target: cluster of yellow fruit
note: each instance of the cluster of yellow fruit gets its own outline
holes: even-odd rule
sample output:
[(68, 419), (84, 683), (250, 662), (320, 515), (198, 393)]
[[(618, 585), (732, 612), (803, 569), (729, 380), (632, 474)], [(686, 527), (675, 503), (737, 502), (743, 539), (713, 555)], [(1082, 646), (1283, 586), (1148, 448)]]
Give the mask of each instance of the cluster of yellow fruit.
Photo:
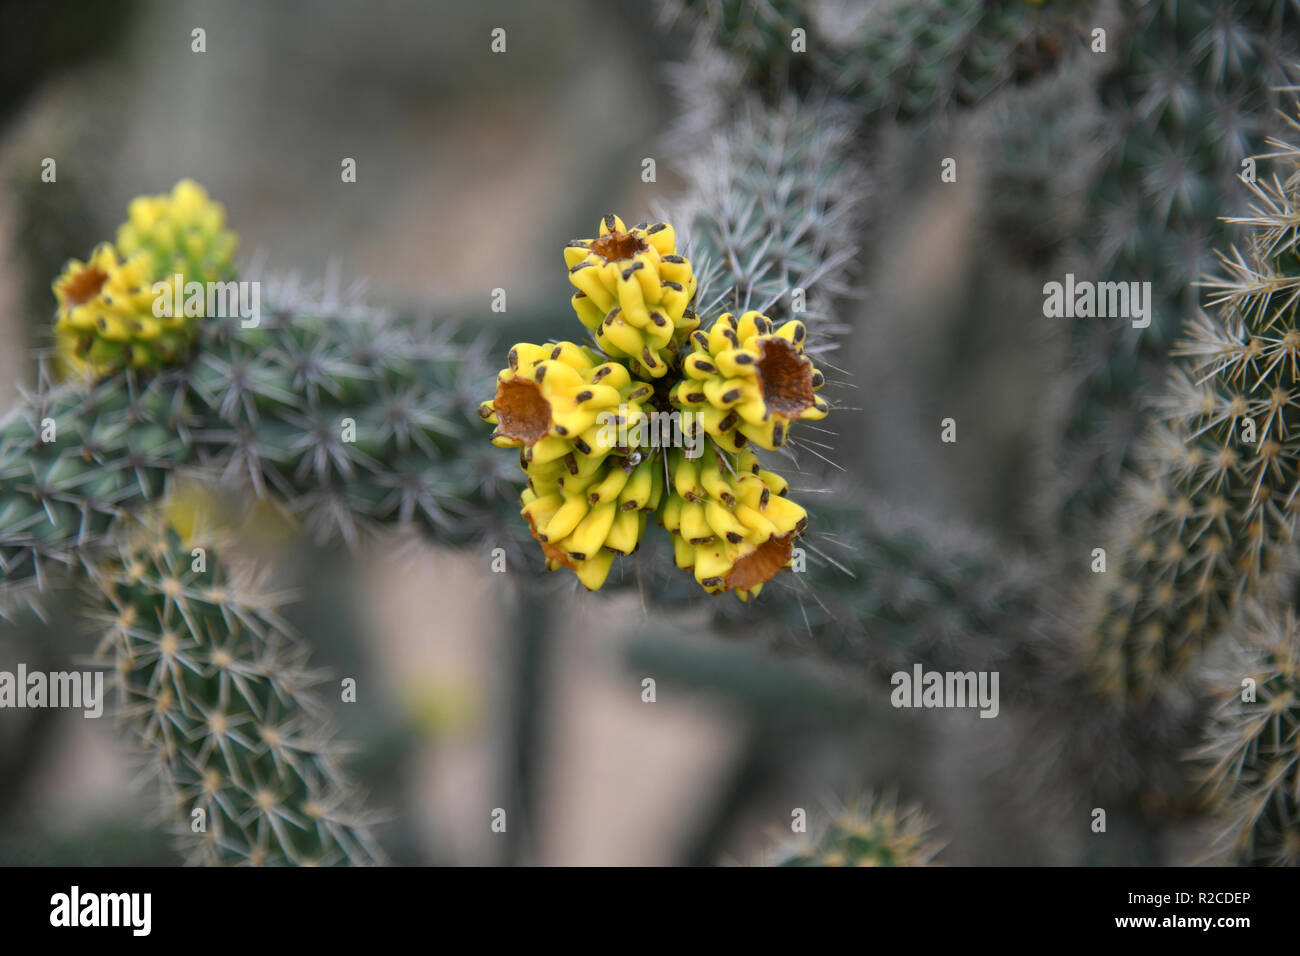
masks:
[(690, 262), (677, 252), (674, 229), (664, 222), (627, 228), (617, 216), (603, 218), (597, 238), (570, 242), (564, 252), (575, 293), (570, 302), (594, 343), (519, 344), (510, 350), (507, 367), (498, 374), (496, 395), (479, 407), (482, 418), (496, 426), (491, 439), (497, 446), (517, 448), (527, 480), (521, 513), (544, 551), (548, 569), (570, 568), (588, 589), (602, 587), (617, 556), (633, 553), (642, 539), (650, 514), (671, 533), (676, 563), (710, 592), (734, 591), (743, 601), (758, 594), (765, 582), (790, 563), (795, 539), (806, 526), (806, 511), (787, 497), (788, 482), (762, 466), (749, 445), (775, 450), (784, 444), (793, 421), (825, 418), (829, 406), (815, 394), (825, 380), (804, 352), (805, 327), (795, 319), (778, 326), (759, 312), (720, 315), (706, 332), (692, 307), (697, 284)]
[(186, 361), (193, 349), (199, 317), (168, 308), (154, 309), (159, 298), (168, 303), (181, 299), (186, 284), (224, 281), (234, 276), (233, 258), (238, 238), (225, 227), (224, 207), (210, 200), (204, 188), (190, 180), (181, 180), (169, 195), (136, 197), (128, 207), (128, 220), (119, 227), (116, 243), (102, 243), (93, 250), (87, 262), (71, 259), (52, 286), (58, 305), (55, 332), (57, 354), (65, 373), (98, 378), (127, 368), (154, 369)]

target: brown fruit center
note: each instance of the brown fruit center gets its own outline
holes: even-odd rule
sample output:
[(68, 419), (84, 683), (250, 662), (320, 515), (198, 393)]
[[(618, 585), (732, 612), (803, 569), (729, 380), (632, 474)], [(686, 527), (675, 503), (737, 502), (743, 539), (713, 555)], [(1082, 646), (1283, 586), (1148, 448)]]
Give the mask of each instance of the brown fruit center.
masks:
[(634, 234), (630, 233), (610, 233), (592, 242), (591, 251), (602, 257), (607, 261), (630, 259), (647, 248), (646, 243)]
[(770, 412), (787, 419), (796, 419), (802, 411), (814, 404), (814, 391), (812, 383), (812, 363), (792, 344), (783, 338), (775, 337), (761, 341), (761, 358), (757, 364), (757, 376), (764, 402)]
[(736, 561), (723, 583), (727, 589), (748, 590), (769, 580), (788, 562), (792, 554), (793, 544), (792, 534), (779, 537), (774, 537), (758, 547), (755, 551)]
[(546, 436), (551, 426), (551, 407), (536, 384), (526, 380), (514, 379), (507, 381), (499, 382), (493, 406), (498, 416), (498, 427), (502, 435), (521, 441), (530, 446)]
[(69, 306), (75, 306), (85, 303), (96, 296), (108, 277), (106, 273), (92, 266), (86, 266), (71, 277), (64, 287), (64, 295)]

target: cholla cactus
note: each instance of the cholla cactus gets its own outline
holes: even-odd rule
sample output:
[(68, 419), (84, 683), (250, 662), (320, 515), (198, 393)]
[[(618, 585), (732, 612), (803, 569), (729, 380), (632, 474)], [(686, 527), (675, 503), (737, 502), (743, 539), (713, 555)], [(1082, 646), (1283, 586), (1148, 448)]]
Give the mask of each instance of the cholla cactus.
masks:
[(90, 576), (92, 597), (100, 610), (91, 617), (105, 629), (98, 656), (115, 674), (122, 718), (132, 731), (160, 785), (179, 844), (193, 863), (280, 865), (380, 862), (383, 858), (341, 765), (324, 706), (312, 689), (323, 677), (308, 665), (307, 654), (279, 612), (285, 598), (268, 588), (267, 569), (237, 556), (234, 536), (214, 528), (203, 513), (203, 498), (180, 497), (117, 539), (115, 550)]
[(933, 824), (925, 813), (915, 804), (900, 803), (894, 798), (865, 794), (835, 814), (819, 833), (797, 846), (781, 847), (773, 852), (775, 865), (790, 867), (885, 867), (929, 865), (942, 848), (942, 843), (935, 839)]
[(87, 383), (77, 378), (57, 383), (47, 372), (0, 423), (0, 480), (8, 493), (0, 503), (0, 613), (34, 603), (49, 584), (100, 546), (114, 519), (162, 495), (167, 477), (181, 467), (205, 465), (229, 480), (244, 482), (257, 497), (277, 497), (321, 540), (336, 537), (356, 545), (364, 529), (380, 522), (416, 523), (438, 540), (461, 545), (490, 531), (513, 552), (518, 544), (499, 520), (509, 488), (505, 468), (475, 442), (460, 443), (479, 430), (476, 398), (489, 374), (478, 347), (460, 345), (410, 319), (397, 320), (331, 294), (323, 297), (298, 288), (268, 284), (257, 327), (243, 328), (238, 316), (210, 316), (195, 324), (195, 356), (189, 363), (156, 371), (119, 369)]
[(1228, 4), (1188, 0), (1129, 1), (1121, 5), (1130, 27), (1111, 31), (1116, 65), (1103, 80), (1100, 99), (1122, 134), (1111, 147), (1091, 196), (1090, 219), (1098, 225), (1083, 245), (1103, 270), (1103, 280), (1152, 282), (1151, 325), (1142, 331), (1115, 329), (1089, 318), (1073, 325), (1073, 354), (1083, 356), (1086, 374), (1070, 402), (1060, 517), (1066, 528), (1086, 528), (1103, 511), (1133, 450), (1133, 408), (1160, 367), (1184, 317), (1197, 307), (1197, 281), (1208, 265), (1207, 253), (1225, 238), (1221, 217), (1242, 212), (1249, 195), (1240, 182), (1244, 160), (1286, 129), (1278, 111), (1292, 68), (1300, 59), (1295, 4), (1261, 0)]
[(844, 106), (831, 101), (801, 102), (790, 97), (771, 110), (752, 98), (745, 101), (727, 126), (691, 149), (684, 171), (689, 186), (684, 198), (674, 203), (663, 217), (676, 222), (689, 243), (686, 252), (694, 266), (698, 282), (695, 311), (702, 317), (758, 311), (778, 324), (795, 318), (809, 327), (812, 351), (834, 347), (834, 337), (846, 327), (832, 316), (832, 301), (852, 291), (845, 274), (858, 251), (858, 234), (866, 184), (865, 174), (851, 156), (852, 134)]
[(1222, 827), (1217, 845), (1227, 858), (1245, 865), (1300, 865), (1300, 629), (1294, 608), (1253, 602), (1247, 612), (1242, 647), (1215, 667), (1211, 680), (1221, 698), (1207, 734), (1202, 775)]
[(1084, 34), (1078, 27), (1094, 4), (1003, 2), (975, 0), (927, 0), (921, 3), (892, 2), (862, 7), (849, 3), (814, 3), (814, 22), (819, 23), (818, 40), (832, 51), (822, 67), (830, 81), (869, 114), (901, 119), (934, 118), (951, 106), (967, 106), (980, 102), (1008, 84), (1028, 81), (1054, 69)]
[(670, 23), (687, 21), (707, 34), (713, 46), (741, 63), (741, 76), (763, 89), (780, 89), (790, 81), (825, 87), (853, 102), (862, 113), (875, 117), (909, 119), (940, 117), (950, 105), (966, 106), (983, 100), (1009, 83), (1028, 81), (1056, 67), (1080, 32), (1075, 25), (1093, 4), (1037, 3), (1020, 0), (887, 0), (867, 5), (845, 0), (786, 0), (782, 2), (749, 3), (733, 0), (665, 0), (662, 17)]
[(1175, 351), (1180, 360), (1154, 426), (1142, 446), (1143, 469), (1133, 480), (1117, 518), (1120, 528), (1110, 568), (1090, 591), (1086, 612), (1087, 664), (1096, 686), (1110, 697), (1145, 699), (1160, 683), (1184, 673), (1206, 644), (1222, 634), (1242, 597), (1258, 590), (1293, 538), (1298, 434), (1294, 403), (1298, 331), (1296, 310), (1300, 278), (1295, 210), (1300, 199), (1300, 149), (1277, 142), (1276, 158), (1287, 178), (1253, 186), (1255, 206), (1252, 216), (1232, 221), (1251, 229), (1246, 245), (1223, 259), (1228, 275), (1210, 284), (1217, 317), (1199, 316)]
[(726, 604), (715, 609), (715, 622), (722, 631), (773, 645), (782, 652), (815, 656), (839, 670), (846, 666), (884, 682), (893, 673), (924, 661), (927, 667), (960, 671), (998, 669), (1005, 673), (1004, 686), (1016, 686), (1032, 679), (1039, 643), (1043, 596), (1054, 588), (1050, 576), (1040, 563), (976, 531), (911, 510), (894, 509), (879, 501), (863, 507), (864, 489), (844, 480), (830, 481), (810, 503), (810, 528), (796, 543), (807, 566), (804, 573), (774, 579), (775, 600), (765, 603), (760, 616)]

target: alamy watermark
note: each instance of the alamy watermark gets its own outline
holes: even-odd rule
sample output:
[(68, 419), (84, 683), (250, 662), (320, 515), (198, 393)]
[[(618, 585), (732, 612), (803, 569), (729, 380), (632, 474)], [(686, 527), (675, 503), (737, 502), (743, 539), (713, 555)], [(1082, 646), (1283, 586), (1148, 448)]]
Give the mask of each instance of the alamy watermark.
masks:
[(693, 459), (702, 456), (706, 434), (696, 412), (688, 411), (650, 411), (629, 424), (629, 406), (620, 405), (617, 414), (610, 411), (601, 412), (596, 421), (601, 425), (599, 440), (604, 447), (641, 448), (685, 448), (687, 458)]
[(916, 663), (911, 673), (904, 671), (895, 672), (891, 677), (892, 690), (890, 700), (894, 708), (980, 708), (980, 718), (995, 718), (999, 712), (999, 671), (944, 672), (924, 671), (922, 664)]
[(183, 274), (177, 273), (170, 278), (156, 281), (151, 288), (154, 295), (153, 314), (159, 318), (177, 316), (219, 318), (239, 317), (241, 328), (256, 328), (260, 323), (260, 281), (211, 281), (204, 283), (195, 281), (185, 282)]
[(104, 705), (104, 675), (102, 671), (68, 672), (56, 672), (28, 671), (25, 664), (19, 663), (15, 672), (0, 670), (0, 708), (37, 708), (82, 709), (85, 717), (94, 719), (102, 716)]
[(1085, 280), (1076, 282), (1074, 273), (1066, 273), (1065, 282), (1049, 281), (1043, 287), (1044, 300), (1043, 313), (1047, 318), (1111, 318), (1130, 319), (1134, 328), (1144, 329), (1150, 326), (1153, 294), (1151, 281), (1133, 282), (1110, 281), (1096, 282)]
[(62, 928), (95, 927), (124, 927), (132, 929), (132, 934), (138, 937), (151, 935), (151, 892), (116, 893), (83, 893), (78, 885), (73, 885), (68, 893), (57, 893), (51, 896), (50, 926)]

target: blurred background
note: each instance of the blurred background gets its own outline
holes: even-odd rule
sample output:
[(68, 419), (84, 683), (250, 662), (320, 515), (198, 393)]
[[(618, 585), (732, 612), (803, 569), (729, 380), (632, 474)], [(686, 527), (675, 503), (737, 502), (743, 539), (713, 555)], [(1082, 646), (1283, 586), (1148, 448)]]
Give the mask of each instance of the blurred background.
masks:
[[(687, 168), (713, 138), (681, 104), (674, 66), (692, 58), (695, 5), (473, 2), (133, 2), (4, 4), (0, 72), (0, 407), (33, 375), (28, 350), (46, 344), (54, 305), (48, 285), (66, 260), (112, 234), (130, 199), (192, 176), (225, 205), (245, 262), (275, 274), (365, 282), (370, 302), (490, 334), (501, 343), (558, 336), (573, 323), (560, 248), (614, 210), (632, 224), (683, 192)], [(604, 597), (557, 585), (545, 602), (512, 592), (472, 560), (393, 534), (357, 555), (303, 550), (305, 595), (292, 614), (323, 666), (359, 679), (359, 702), (339, 714), (369, 806), (387, 815), (380, 838), (396, 863), (612, 865), (763, 862), (799, 807), (817, 821), (862, 787), (918, 801), (942, 823), (943, 863), (1163, 862), (1179, 857), (1183, 828), (1099, 852), (1069, 802), (1041, 798), (1031, 745), (1039, 719), (1004, 683), (1001, 719), (981, 721), (973, 710), (915, 713), (888, 708), (888, 686), (814, 657), (782, 655), (714, 634), (707, 607), (661, 619), (633, 592)], [(1060, 436), (1069, 432), (1079, 344), (1068, 325), (1042, 318), (1042, 284), (1081, 263), (1093, 175), (1120, 128), (1105, 118), (1104, 61), (1044, 55), (1043, 75), (950, 120), (916, 123), (903, 116), (846, 134), (861, 172), (860, 218), (851, 224), (853, 293), (835, 298), (836, 320), (849, 328), (830, 360), (846, 386), (829, 456), (889, 519), (923, 510), (937, 535), (970, 533), (988, 561), (1018, 575), (1026, 553), (1059, 544)], [(176, 863), (179, 859), (148, 809), (152, 796), (113, 722), (39, 710), (0, 722), (0, 863)], [(94, 641), (69, 614), (47, 628), (8, 628), (0, 642), (4, 660), (60, 662), (85, 653)], [(505, 836), (488, 829), (493, 807), (518, 809)], [(1079, 554), (1043, 562), (1042, 574), (1077, 572)], [(1047, 590), (1048, 616), (1065, 615), (1067, 589)], [(959, 418), (957, 444), (937, 441), (941, 419)], [(959, 158), (955, 185), (937, 176), (943, 158)], [(57, 159), (57, 186), (39, 181), (44, 157)], [(356, 159), (357, 183), (340, 183), (342, 159)], [(495, 27), (507, 29), (507, 53), (489, 49)], [(656, 158), (657, 182), (642, 182), (642, 158)], [(494, 288), (509, 296), (505, 314), (488, 308)], [(642, 702), (645, 676), (657, 679), (657, 702)], [(206, 53), (191, 52), (193, 28), (206, 30)], [(1113, 23), (1118, 5), (1101, 3), (1096, 22)]]

